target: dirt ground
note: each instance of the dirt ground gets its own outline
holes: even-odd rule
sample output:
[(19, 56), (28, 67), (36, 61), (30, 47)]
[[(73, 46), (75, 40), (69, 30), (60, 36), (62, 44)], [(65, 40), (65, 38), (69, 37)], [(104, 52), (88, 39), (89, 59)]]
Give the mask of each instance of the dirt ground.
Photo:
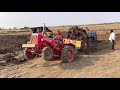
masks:
[(19, 61), (22, 57), (22, 51), (21, 44), (25, 43), (27, 42), (30, 35), (30, 32), (23, 32), (15, 33), (11, 32), (13, 33), (1, 33), (0, 36), (0, 78), (120, 78), (120, 55), (119, 57), (120, 49), (120, 44), (119, 42), (120, 34), (117, 35), (117, 40), (115, 48), (115, 50), (110, 50), (109, 46), (109, 42), (105, 41), (106, 39), (107, 41), (108, 36), (104, 34), (99, 34), (98, 37), (98, 41), (96, 42), (94, 42), (93, 46), (85, 51), (80, 51), (76, 54), (75, 61), (71, 63), (61, 63), (61, 61), (57, 59), (56, 59), (52, 61), (44, 61), (43, 59), (36, 57), (35, 59), (28, 61), (23, 62), (19, 62)]

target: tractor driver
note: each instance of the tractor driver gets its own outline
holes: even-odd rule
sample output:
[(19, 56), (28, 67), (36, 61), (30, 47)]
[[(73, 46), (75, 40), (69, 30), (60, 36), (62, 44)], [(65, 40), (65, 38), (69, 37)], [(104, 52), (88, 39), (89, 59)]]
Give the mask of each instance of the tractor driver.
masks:
[(63, 40), (62, 36), (60, 31), (58, 29), (57, 34), (54, 38), (57, 42), (56, 48), (57, 48), (62, 44)]

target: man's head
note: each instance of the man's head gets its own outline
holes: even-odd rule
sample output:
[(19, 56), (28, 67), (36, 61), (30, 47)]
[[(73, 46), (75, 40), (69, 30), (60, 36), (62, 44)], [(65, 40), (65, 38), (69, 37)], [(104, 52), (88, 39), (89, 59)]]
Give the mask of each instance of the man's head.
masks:
[(88, 27), (85, 28), (89, 31)]
[(58, 29), (57, 34), (60, 35), (61, 35), (61, 33)]
[(86, 32), (86, 30), (83, 30), (83, 32)]
[(113, 31), (114, 30), (110, 30), (112, 34)]

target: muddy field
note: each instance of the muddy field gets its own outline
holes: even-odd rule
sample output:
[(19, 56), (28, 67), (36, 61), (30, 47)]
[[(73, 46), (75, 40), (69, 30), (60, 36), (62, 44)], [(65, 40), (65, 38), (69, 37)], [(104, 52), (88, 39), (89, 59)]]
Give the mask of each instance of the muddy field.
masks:
[(91, 78), (105, 78), (103, 77), (110, 78), (119, 78), (120, 76), (120, 55), (119, 57), (120, 49), (120, 44), (119, 42), (120, 38), (120, 34), (117, 34), (117, 39), (115, 49), (117, 50), (110, 50), (109, 46), (108, 37), (109, 35), (104, 33), (98, 34), (98, 41), (93, 43), (93, 46), (85, 51), (80, 51), (76, 54), (75, 61), (71, 63), (61, 63), (61, 61), (57, 59), (56, 59), (52, 61), (44, 61), (43, 59), (36, 57), (35, 59), (28, 61), (22, 62), (18, 61), (22, 59), (23, 50), (21, 47), (22, 44), (27, 42), (31, 33), (32, 32), (20, 32), (16, 33), (12, 32), (10, 33), (0, 33), (0, 78), (47, 78)]

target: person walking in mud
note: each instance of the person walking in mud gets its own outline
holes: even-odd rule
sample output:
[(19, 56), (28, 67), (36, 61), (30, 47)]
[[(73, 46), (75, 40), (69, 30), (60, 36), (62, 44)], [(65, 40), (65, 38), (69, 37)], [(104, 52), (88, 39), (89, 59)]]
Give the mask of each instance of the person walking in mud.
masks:
[(83, 30), (83, 32), (84, 32), (86, 36), (86, 40), (85, 41), (87, 45), (87, 48), (89, 48), (89, 38), (87, 33), (86, 30)]
[(115, 50), (114, 45), (115, 47), (115, 42), (116, 36), (114, 32), (113, 31), (112, 29), (110, 32), (111, 33), (109, 37), (109, 41), (111, 42), (111, 49), (114, 50)]

